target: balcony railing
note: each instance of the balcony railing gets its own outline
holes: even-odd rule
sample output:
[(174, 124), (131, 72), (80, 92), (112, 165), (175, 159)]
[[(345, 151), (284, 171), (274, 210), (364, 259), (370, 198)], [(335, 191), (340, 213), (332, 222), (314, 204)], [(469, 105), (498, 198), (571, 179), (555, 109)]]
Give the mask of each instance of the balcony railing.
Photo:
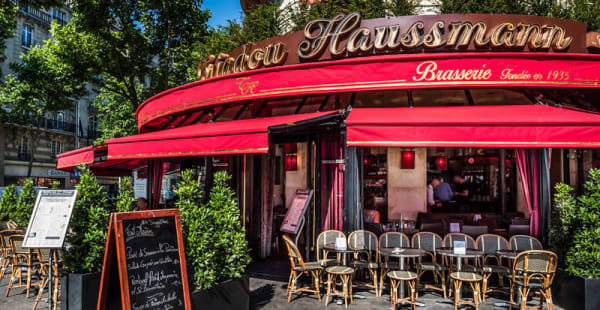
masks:
[(26, 6), (27, 7), (23, 7), (19, 8), (19, 11), (23, 13), (25, 15), (39, 22), (44, 24), (49, 27), (50, 27), (52, 20), (52, 16), (49, 14), (38, 9), (33, 8)]
[(46, 128), (49, 129), (65, 131), (73, 133), (77, 132), (76, 131), (76, 126), (74, 123), (70, 123), (54, 119), (52, 119), (46, 118)]

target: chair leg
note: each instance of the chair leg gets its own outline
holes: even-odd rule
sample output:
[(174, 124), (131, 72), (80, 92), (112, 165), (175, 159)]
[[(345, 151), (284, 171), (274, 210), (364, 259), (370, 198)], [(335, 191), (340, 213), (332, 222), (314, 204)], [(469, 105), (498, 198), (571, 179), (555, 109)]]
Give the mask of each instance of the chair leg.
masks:
[(489, 278), (491, 274), (483, 274), (482, 281), (483, 282), (482, 287), (482, 301), (485, 302), (486, 295), (487, 289), (488, 278)]
[(327, 277), (327, 291), (326, 295), (325, 304), (327, 307), (329, 300), (330, 295), (331, 297), (331, 292), (332, 278), (332, 274), (328, 274)]
[(291, 297), (294, 291), (296, 282), (297, 281), (297, 277), (294, 271), (294, 277), (293, 277), (290, 289), (288, 296), (288, 304), (291, 300)]
[(454, 295), (454, 310), (457, 310), (458, 308), (460, 292), (460, 282), (457, 280), (455, 280), (454, 283), (454, 290), (455, 288)]
[(315, 290), (318, 297), (319, 302), (321, 302), (320, 290), (319, 271), (317, 270), (318, 271), (313, 271), (313, 274), (312, 274), (315, 285)]
[(521, 302), (520, 309), (522, 310), (526, 310), (527, 297), (528, 293), (526, 288), (524, 286), (521, 291)]
[(409, 282), (410, 291), (411, 295), (410, 294), (411, 299), (412, 309), (415, 310), (416, 310), (416, 305), (415, 288), (415, 282), (416, 281), (412, 280), (410, 281)]
[(291, 270), (286, 291), (286, 296), (288, 296), (290, 291), (292, 280), (293, 280), (294, 272), (295, 271)]
[(509, 310), (512, 310), (512, 306), (514, 302), (514, 285), (511, 281), (510, 285), (509, 294), (510, 294), (509, 301)]
[(10, 290), (12, 286), (17, 275), (18, 273), (19, 275), (19, 281), (20, 281), (21, 274), (20, 276), (21, 270), (22, 269), (14, 267), (14, 263), (11, 272), (10, 279), (7, 288), (5, 296), (8, 297)]
[(40, 288), (36, 297), (36, 299), (32, 310), (36, 310), (38, 304), (43, 295), (44, 290), (46, 283), (47, 285), (48, 278), (46, 277), (44, 277), (41, 282)]
[(545, 294), (546, 301), (548, 308), (548, 310), (553, 310), (553, 303), (551, 289), (549, 288), (547, 288)]
[(440, 277), (442, 278), (442, 286), (443, 296), (445, 300), (447, 297), (446, 284), (446, 280), (445, 282), (444, 275), (445, 277), (444, 273), (440, 273)]
[(348, 291), (349, 293), (348, 286), (348, 282), (349, 277), (347, 275), (343, 275), (342, 277), (343, 287), (343, 292), (345, 308), (349, 307), (348, 306), (348, 299), (347, 301), (348, 295)]
[(26, 296), (28, 299), (30, 295), (31, 283), (31, 272), (32, 270), (30, 266), (28, 266), (27, 269), (27, 274), (26, 291)]
[(58, 275), (55, 275), (55, 277), (54, 282), (55, 280), (54, 287), (53, 297), (54, 299), (54, 310), (57, 310), (57, 308), (59, 297), (59, 280), (60, 282)]

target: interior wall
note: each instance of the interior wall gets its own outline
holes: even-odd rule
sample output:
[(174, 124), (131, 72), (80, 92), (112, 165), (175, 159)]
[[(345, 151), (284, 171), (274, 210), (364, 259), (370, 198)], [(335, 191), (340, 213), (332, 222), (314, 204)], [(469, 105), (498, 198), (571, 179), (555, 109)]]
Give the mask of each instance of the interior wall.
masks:
[(415, 148), (415, 169), (400, 169), (401, 153), (404, 148), (388, 148), (388, 221), (396, 221), (400, 220), (401, 213), (404, 220), (416, 220), (418, 213), (427, 211), (426, 201), (427, 189), (427, 148)]
[(295, 193), (297, 189), (303, 189), (307, 187), (307, 174), (308, 144), (306, 142), (298, 143), (297, 148), (297, 171), (285, 171), (285, 204), (286, 208), (290, 205)]
[[(279, 184), (275, 184), (275, 182), (273, 182), (273, 204), (276, 208), (276, 206), (280, 206), (284, 204), (283, 198), (284, 196), (284, 180), (281, 180)], [(283, 171), (284, 168), (283, 165), (283, 161), (285, 160), (283, 152), (283, 147), (282, 149), (281, 145), (277, 145), (276, 148), (275, 152), (275, 156), (280, 158), (280, 167)]]

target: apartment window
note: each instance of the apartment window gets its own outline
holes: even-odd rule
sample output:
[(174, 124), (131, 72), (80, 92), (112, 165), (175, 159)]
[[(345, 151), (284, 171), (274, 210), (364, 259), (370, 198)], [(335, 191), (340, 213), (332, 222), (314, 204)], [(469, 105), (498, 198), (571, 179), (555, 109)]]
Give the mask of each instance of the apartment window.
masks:
[(19, 153), (18, 155), (19, 159), (23, 159), (25, 160), (29, 159), (31, 152), (30, 146), (30, 142), (29, 138), (25, 137), (21, 137), (20, 141), (19, 142)]
[(54, 21), (55, 19), (57, 23), (62, 26), (66, 23), (65, 14), (59, 10), (54, 8), (52, 8), (52, 17)]
[(57, 112), (54, 114), (53, 121), (53, 128), (58, 129), (63, 129), (64, 126), (65, 116), (64, 112)]
[(64, 143), (60, 141), (56, 140), (52, 140), (54, 141), (51, 141), (51, 154), (52, 158), (56, 158), (57, 155), (63, 153), (64, 153)]
[(33, 30), (30, 26), (24, 25), (23, 24), (22, 33), (22, 46), (26, 47), (30, 47), (33, 43)]

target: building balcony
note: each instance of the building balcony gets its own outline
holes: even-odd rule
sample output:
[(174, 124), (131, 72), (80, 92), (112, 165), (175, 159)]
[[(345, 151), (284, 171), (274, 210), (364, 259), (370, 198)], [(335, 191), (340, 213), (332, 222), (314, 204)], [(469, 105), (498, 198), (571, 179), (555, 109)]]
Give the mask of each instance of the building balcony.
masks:
[(38, 9), (33, 8), (26, 6), (27, 7), (23, 7), (19, 8), (19, 12), (23, 14), (23, 15), (32, 19), (48, 27), (50, 27), (52, 20), (52, 16), (49, 14)]
[(47, 129), (64, 131), (72, 133), (76, 133), (76, 126), (74, 123), (70, 123), (53, 119), (46, 118), (46, 127)]

